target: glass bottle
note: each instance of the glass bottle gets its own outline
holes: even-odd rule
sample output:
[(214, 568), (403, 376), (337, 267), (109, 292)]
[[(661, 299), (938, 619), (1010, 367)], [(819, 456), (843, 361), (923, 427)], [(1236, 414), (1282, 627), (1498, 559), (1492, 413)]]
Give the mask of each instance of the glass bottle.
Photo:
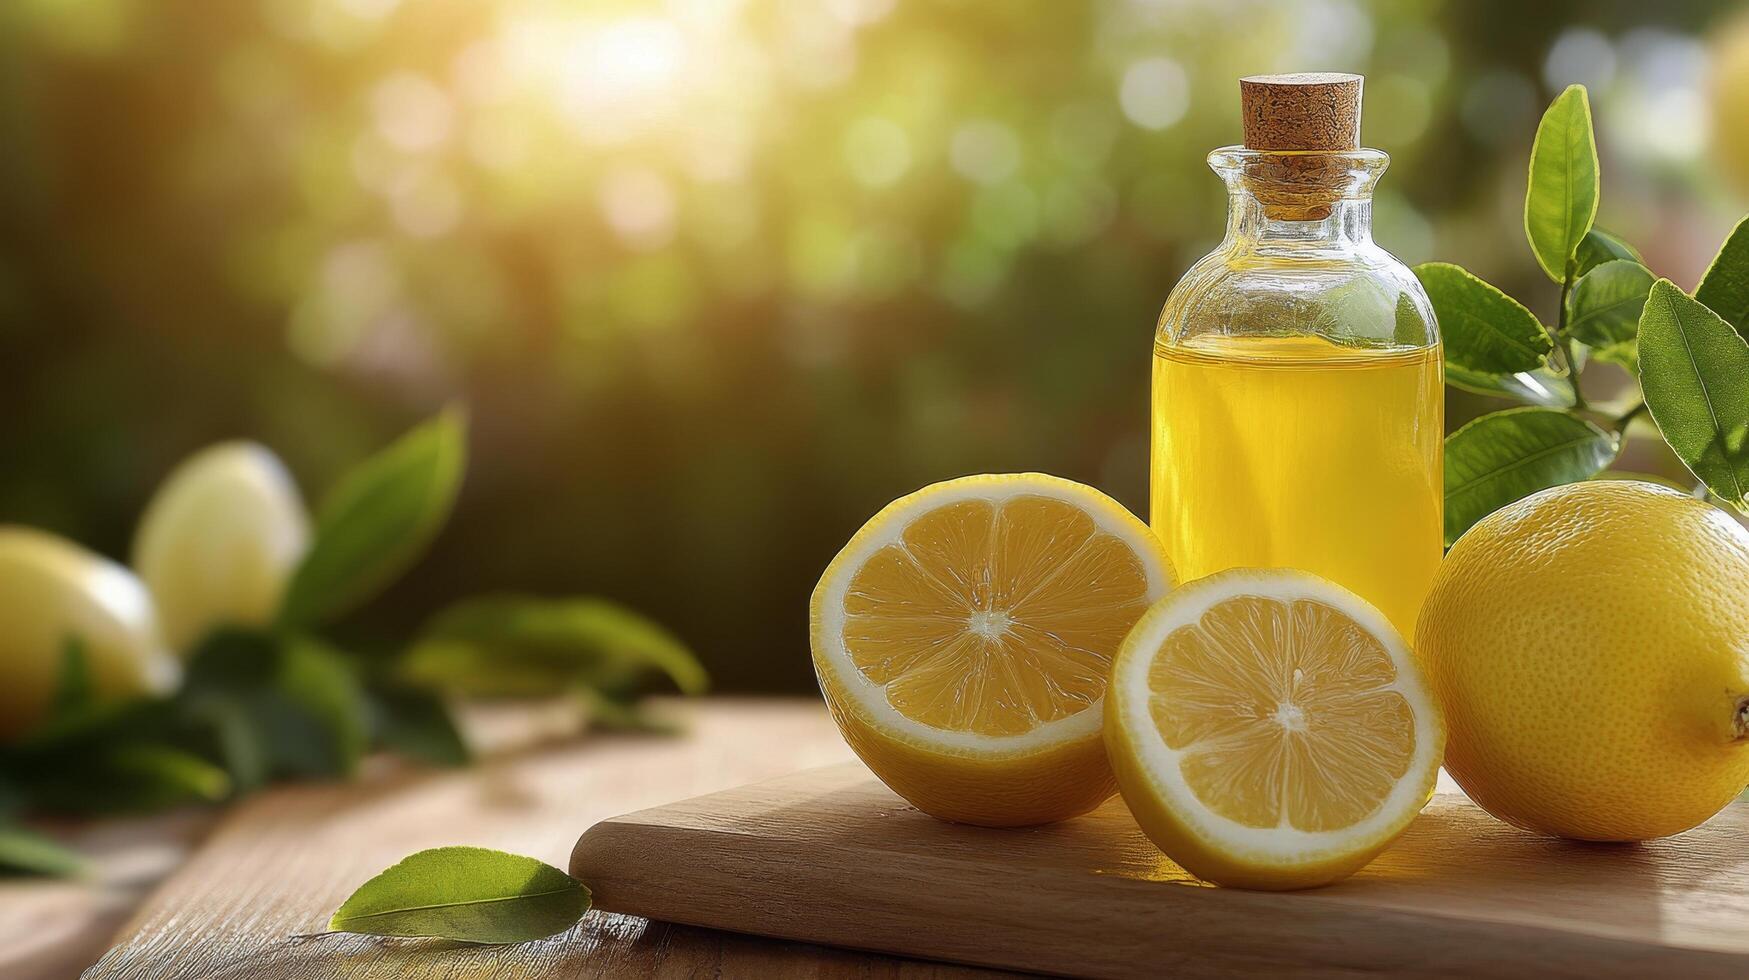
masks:
[(1232, 567), (1289, 567), (1307, 570), (1344, 585), (1376, 605), (1408, 639), (1442, 554), (1442, 368), (1438, 333), (1429, 301), (1411, 270), (1371, 240), (1371, 194), (1389, 159), (1381, 151), (1359, 148), (1359, 75), (1294, 75), (1245, 79), (1246, 146), (1216, 149), (1208, 160), (1227, 185), (1230, 209), (1225, 239), (1186, 273), (1166, 301), (1157, 329), (1153, 358), (1151, 520), (1185, 580)]

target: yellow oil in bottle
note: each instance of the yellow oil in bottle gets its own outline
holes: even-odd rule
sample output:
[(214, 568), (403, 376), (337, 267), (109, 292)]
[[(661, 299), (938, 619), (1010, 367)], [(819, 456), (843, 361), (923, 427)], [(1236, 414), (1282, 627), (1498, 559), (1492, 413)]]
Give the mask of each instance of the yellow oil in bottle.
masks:
[(1294, 567), (1328, 577), (1374, 603), (1412, 642), (1416, 617), (1442, 555), (1442, 381), (1438, 347), (1350, 348), (1317, 337), (1204, 336), (1176, 345), (1156, 344), (1153, 363), (1151, 522), (1185, 580), (1232, 567)]

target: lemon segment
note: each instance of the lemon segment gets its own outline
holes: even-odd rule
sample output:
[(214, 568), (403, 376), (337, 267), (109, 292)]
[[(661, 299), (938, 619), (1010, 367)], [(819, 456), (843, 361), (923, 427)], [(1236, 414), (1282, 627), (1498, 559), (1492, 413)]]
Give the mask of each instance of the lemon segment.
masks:
[(823, 693), (849, 744), (884, 782), (919, 808), (946, 820), (1004, 826), (1045, 822), (1086, 812), (1115, 790), (1099, 736), (1109, 662), (1131, 626), (1176, 580), (1170, 561), (1148, 528), (1104, 494), (1073, 482), (1039, 474), (974, 476), (933, 485), (894, 502), (869, 521), (827, 568), (812, 598), (811, 635), (814, 663)]
[(1142, 829), (1166, 854), (1196, 876), (1221, 884), (1272, 890), (1327, 884), (1357, 870), (1398, 836), (1432, 795), (1444, 742), (1443, 724), (1424, 677), (1400, 636), (1381, 613), (1351, 592), (1309, 573), (1292, 570), (1232, 570), (1187, 584), (1155, 604), (1130, 632), (1114, 662), (1104, 735), (1121, 791)]

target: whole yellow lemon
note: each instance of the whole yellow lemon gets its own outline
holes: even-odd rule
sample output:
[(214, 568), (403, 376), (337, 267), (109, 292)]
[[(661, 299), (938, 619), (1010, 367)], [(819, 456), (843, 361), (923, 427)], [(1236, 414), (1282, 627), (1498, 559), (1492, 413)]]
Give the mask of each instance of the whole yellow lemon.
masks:
[(247, 441), (215, 445), (188, 458), (164, 481), (144, 512), (134, 541), (133, 564), (156, 600), (163, 635), (172, 649), (185, 656), (217, 625), (260, 626), (275, 616), (286, 584), (309, 543), (309, 520), (295, 484), (277, 457), (264, 447)]
[(0, 739), (13, 738), (38, 724), (47, 713), (61, 676), (64, 649), (75, 639), (84, 653), (94, 694), (103, 700), (164, 691), (175, 684), (179, 671), (176, 661), (162, 649), (151, 598), (138, 579), (126, 569), (56, 535), (29, 528), (0, 526)]
[(1721, 510), (1668, 488), (1633, 481), (1595, 481), (1548, 489), (1501, 509), (1474, 526), (1455, 544), (1440, 568), (1420, 617), (1415, 646), (1443, 703), (1449, 730), (1445, 766), (1474, 801), (1502, 820), (1533, 831), (1586, 840), (1642, 840), (1680, 833), (1710, 818), (1749, 784), (1749, 532)]

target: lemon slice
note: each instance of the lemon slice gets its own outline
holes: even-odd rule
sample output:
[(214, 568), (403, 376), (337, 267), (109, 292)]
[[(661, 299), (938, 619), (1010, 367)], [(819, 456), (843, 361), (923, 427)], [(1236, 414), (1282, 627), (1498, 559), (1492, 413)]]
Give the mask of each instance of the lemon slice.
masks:
[(1113, 667), (1105, 736), (1122, 795), (1144, 832), (1171, 858), (1196, 876), (1219, 884), (1268, 889), (1311, 887), (1340, 879), (1364, 865), (1402, 832), (1431, 796), (1444, 744), (1444, 726), (1424, 675), (1401, 637), (1377, 609), (1336, 584), (1299, 570), (1238, 570), (1224, 572), (1184, 585), (1151, 608), (1126, 639)]
[(1153, 602), (1176, 583), (1173, 567), (1153, 533), (1122, 506), (1090, 487), (1037, 473), (967, 477), (930, 486), (891, 503), (864, 526), (829, 565), (812, 596), (811, 645), (820, 687), (849, 745), (888, 786), (922, 810), (947, 820), (997, 826), (1041, 823), (1086, 812), (1116, 789), (1099, 735), (1110, 661), (1129, 630)]

